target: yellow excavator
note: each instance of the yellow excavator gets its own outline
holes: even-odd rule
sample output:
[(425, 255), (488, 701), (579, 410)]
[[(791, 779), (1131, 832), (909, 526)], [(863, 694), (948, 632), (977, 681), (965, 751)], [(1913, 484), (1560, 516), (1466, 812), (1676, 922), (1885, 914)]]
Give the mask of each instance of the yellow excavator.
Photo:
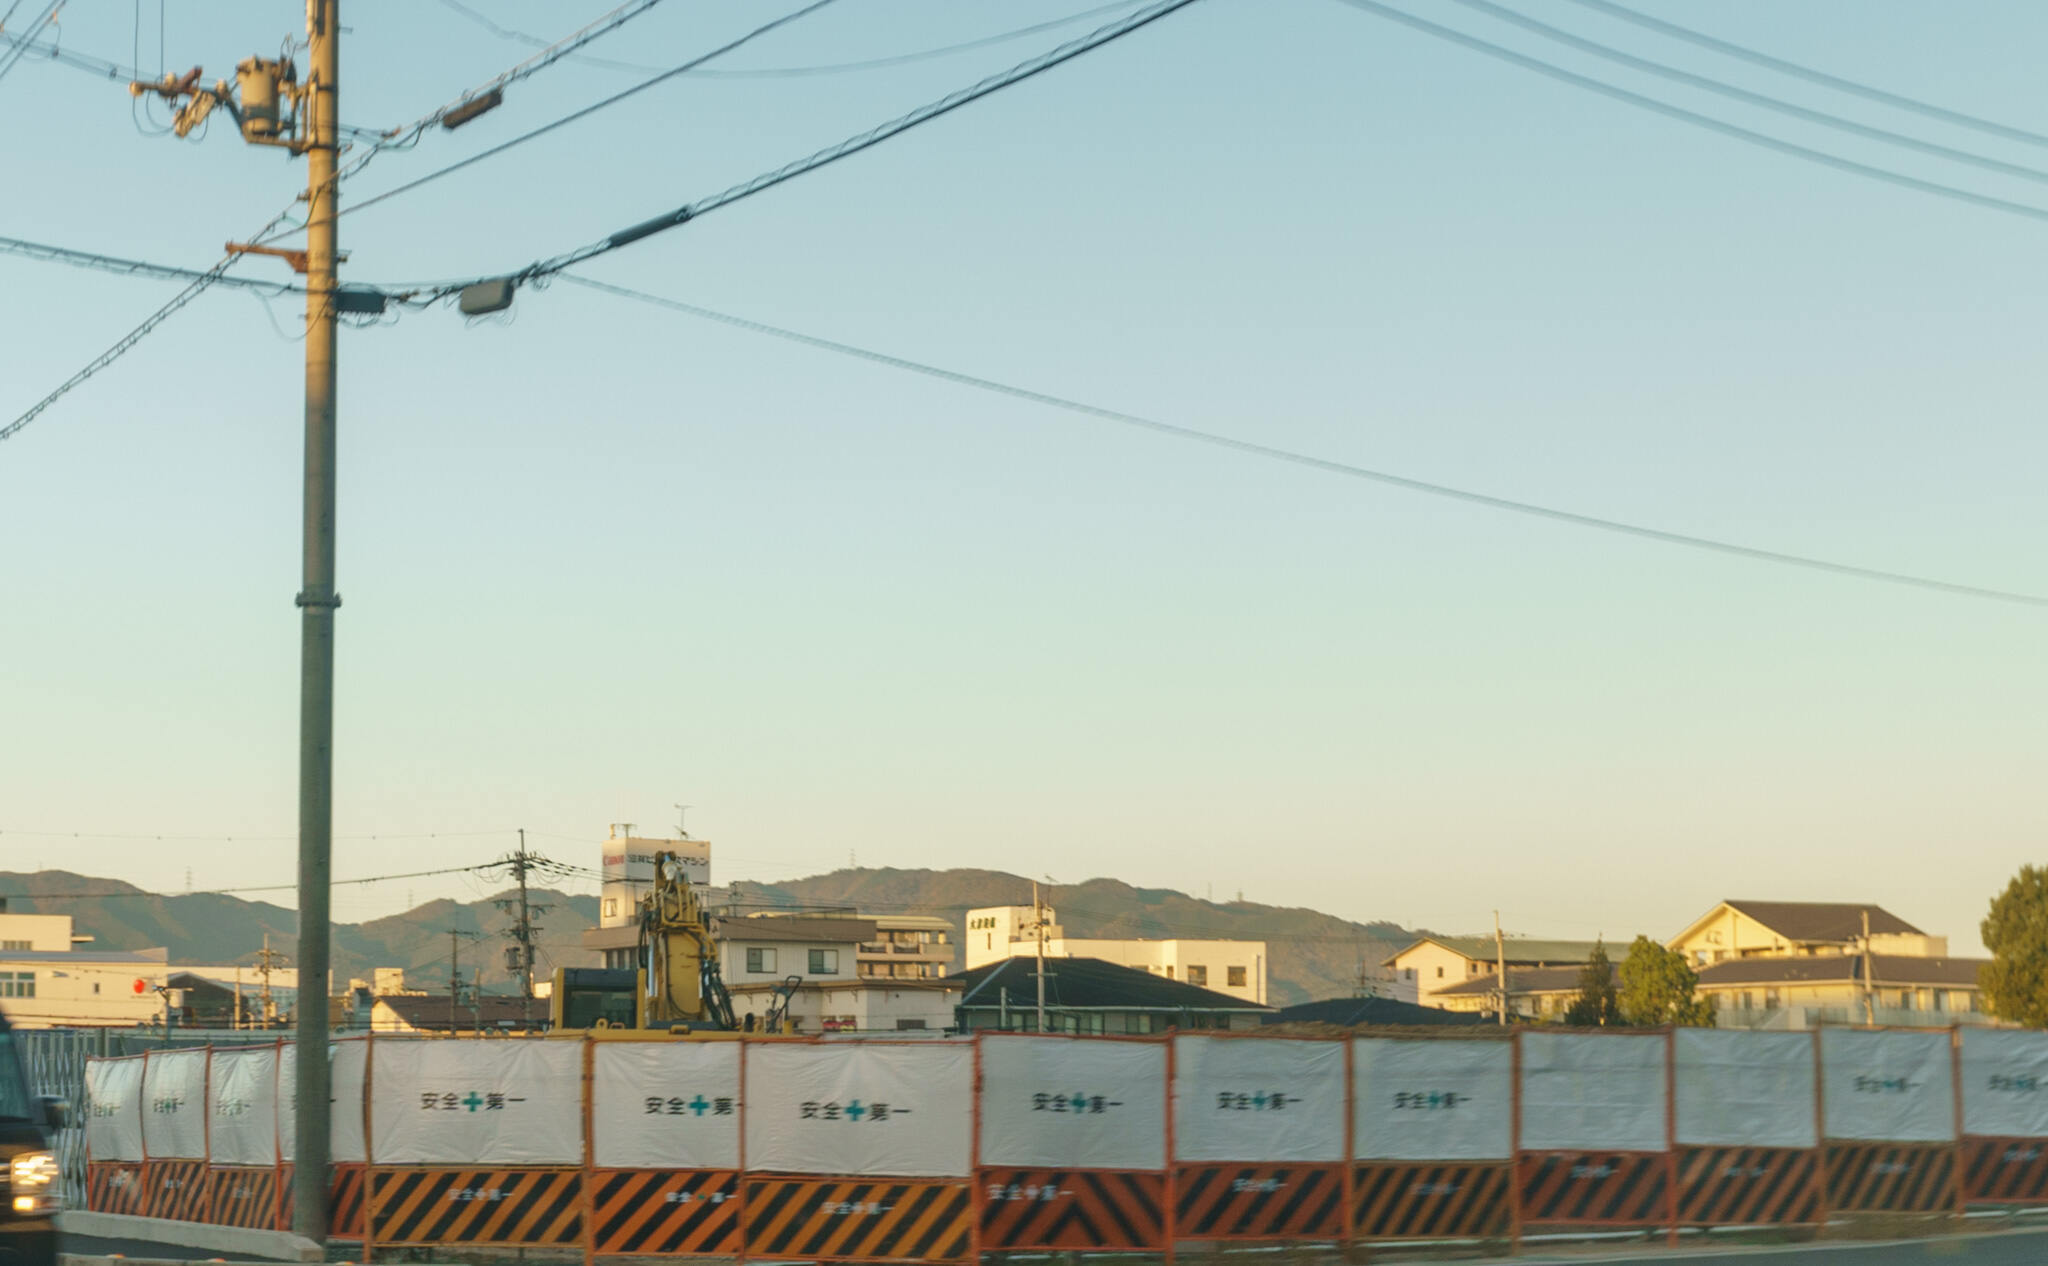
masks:
[[(742, 1030), (719, 968), (717, 945), (711, 937), (710, 919), (675, 854), (664, 850), (654, 855), (654, 887), (638, 904), (636, 963), (631, 969), (556, 968), (551, 1003), (553, 1029), (557, 1032), (616, 1029), (681, 1033), (737, 1032)], [(789, 1002), (802, 978), (790, 977), (776, 990), (768, 1013), (756, 1032), (785, 1032)]]

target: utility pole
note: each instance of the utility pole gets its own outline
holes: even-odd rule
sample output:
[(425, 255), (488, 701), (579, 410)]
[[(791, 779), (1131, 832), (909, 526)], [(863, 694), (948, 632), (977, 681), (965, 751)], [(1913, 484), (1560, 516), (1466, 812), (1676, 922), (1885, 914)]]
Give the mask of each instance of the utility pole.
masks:
[[(273, 1026), (276, 1018), (270, 981), (275, 960), (284, 957), (281, 953), (271, 949), (267, 932), (259, 956), (258, 974), (261, 982), (259, 998), (261, 1027), (268, 1029)], [(303, 1010), (303, 997), (300, 1005)]]
[(1862, 912), (1862, 935), (1863, 989), (1866, 1024), (1874, 1026), (1874, 999), (1875, 987), (1873, 963), (1870, 946), (1869, 912), (1867, 906)]
[(533, 920), (552, 907), (532, 904), (529, 899), (528, 876), (545, 859), (527, 851), (522, 828), (517, 852), (507, 859), (518, 886), (516, 899), (494, 901), (500, 911), (514, 914), (514, 923), (504, 933), (512, 942), (505, 950), (507, 969), (520, 980), (524, 1022), (530, 1030), (535, 996), (534, 973), (538, 932), (542, 930)]
[(458, 929), (450, 928), (449, 932), (451, 939), (451, 961), (449, 1007), (449, 1028), (451, 1037), (457, 1033), (457, 1016), (458, 1000), (461, 988), (461, 978), (459, 966), (459, 946), (461, 933)]
[(1047, 922), (1038, 882), (1033, 880), (1033, 901), (1036, 949), (1036, 1031), (1042, 1034), (1046, 1032), (1045, 985), (1045, 951), (1047, 928)]
[(1498, 910), (1494, 910), (1494, 915), (1497, 961), (1498, 987), (1500, 999), (1499, 1016), (1499, 1024), (1503, 1026), (1508, 1025), (1509, 994), (1503, 935)]

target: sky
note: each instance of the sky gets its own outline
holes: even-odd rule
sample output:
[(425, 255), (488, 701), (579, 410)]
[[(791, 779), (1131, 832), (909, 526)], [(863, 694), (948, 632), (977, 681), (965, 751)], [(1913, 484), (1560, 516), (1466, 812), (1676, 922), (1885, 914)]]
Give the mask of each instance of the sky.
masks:
[[(557, 859), (594, 867), (608, 823), (674, 824), (713, 841), (715, 879), (783, 879), (843, 865), (992, 868), (1072, 883), (1095, 876), (1458, 932), (1669, 937), (1721, 898), (1875, 901), (1970, 953), (1988, 900), (2042, 849), (2048, 610), (1851, 579), (1538, 520), (1192, 443), (841, 357), (558, 282), (474, 322), (443, 306), (341, 335), (336, 877), (469, 866), (529, 841)], [(1119, 41), (859, 155), (584, 266), (587, 277), (1109, 408), (1387, 472), (1685, 534), (2000, 589), (2048, 595), (2038, 330), (2046, 224), (1797, 160), (1530, 73), (1332, 0), (1202, 0)], [(214, 290), (0, 448), (0, 869), (60, 867), (166, 890), (291, 883), (295, 866), (301, 354), (294, 303)], [(876, 69), (782, 77), (683, 77), (341, 221), (345, 281), (383, 282), (505, 273), (776, 167), (1096, 28), (1127, 8), (1010, 41)], [(303, 162), (241, 143), (225, 119), (183, 143), (120, 84), (31, 57), (0, 80), (0, 235), (202, 269), (304, 189)], [(2037, 63), (2048, 12), (2030, 4), (1631, 2), (1733, 42), (2016, 127), (2048, 132)], [(531, 54), (441, 3), (347, 0), (341, 114), (379, 129), (420, 117)], [(179, 287), (0, 255), (0, 425), (99, 353)], [(815, 66), (931, 49), (1078, 13), (1087, 0), (840, 0), (713, 63), (728, 70)], [(284, 0), (90, 0), (62, 10), (65, 49), (218, 77), (304, 28)], [(2008, 200), (2048, 207), (2048, 190), (1618, 69), (1447, 0), (1388, 0), (1430, 20), (1793, 143)], [(1771, 73), (1565, 3), (1539, 15), (1590, 39), (1860, 122), (2048, 170), (2048, 154)], [(563, 62), (511, 88), (498, 111), (378, 158), (341, 190), (344, 208), (634, 84), (644, 73)], [(787, 10), (732, 0), (667, 0), (586, 51), (668, 67)], [(460, 874), (340, 888), (334, 915), (351, 921), (498, 885)], [(501, 25), (559, 38), (608, 5), (475, 0)]]

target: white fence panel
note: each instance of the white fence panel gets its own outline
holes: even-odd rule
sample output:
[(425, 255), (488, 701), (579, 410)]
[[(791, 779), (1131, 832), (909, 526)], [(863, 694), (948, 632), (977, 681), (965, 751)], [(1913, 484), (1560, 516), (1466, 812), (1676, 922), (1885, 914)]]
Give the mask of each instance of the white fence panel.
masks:
[(1674, 1033), (1676, 1142), (1682, 1145), (1811, 1148), (1818, 1146), (1816, 1055), (1811, 1034), (1681, 1028)]
[(1957, 1138), (1951, 1035), (1945, 1032), (1821, 1029), (1825, 1134), (1830, 1139), (1902, 1142), (1948, 1142)]
[(577, 1166), (582, 1165), (581, 1044), (566, 1041), (502, 1040), (376, 1041), (371, 1072), (373, 1165), (483, 1164), (490, 1165)]
[(1362, 1038), (1354, 1040), (1354, 1154), (1358, 1160), (1503, 1160), (1512, 1158), (1512, 1045), (1502, 1040)]
[(648, 1169), (735, 1169), (739, 1163), (740, 1125), (740, 1042), (630, 1042), (608, 1041), (594, 1043), (592, 1102), (593, 1158), (598, 1167)]
[(207, 1142), (210, 1162), (218, 1165), (273, 1166), (279, 1158), (277, 1056), (276, 1047), (253, 1047), (241, 1049), (223, 1048), (213, 1051), (209, 1074), (211, 1123)]
[(1522, 1045), (1521, 1149), (1528, 1151), (1612, 1150), (1621, 1151), (1664, 1151), (1668, 1145), (1666, 1090), (1666, 1038), (1657, 1035), (1523, 1032), (1518, 1038)]
[(1345, 1048), (1341, 1040), (1325, 1041), (1187, 1036), (1174, 1039), (1175, 1157), (1176, 1161), (1334, 1163), (1344, 1160)]
[(143, 1088), (143, 1130), (145, 1150), (151, 1159), (205, 1159), (207, 1102), (206, 1071), (208, 1052), (204, 1048), (153, 1053), (146, 1057)]
[(1970, 1028), (1962, 1030), (1961, 1060), (1964, 1134), (1983, 1136), (2037, 1138), (2048, 1137), (2048, 1034), (2037, 1030), (2006, 1030)]
[(144, 1061), (140, 1056), (120, 1059), (92, 1059), (86, 1067), (86, 1095), (84, 1107), (89, 1156), (92, 1161), (141, 1161), (144, 1157), (143, 1121)]
[(973, 1048), (969, 1042), (932, 1042), (920, 1044), (748, 1044), (745, 1055), (747, 1095), (751, 1106), (743, 1117), (749, 1170), (804, 1174), (963, 1177), (970, 1172)]
[(1081, 1039), (990, 1034), (982, 1038), (981, 1164), (994, 1167), (1157, 1171), (1166, 1165), (1166, 1045), (1162, 1042), (1092, 1041)]
[[(346, 1039), (330, 1044), (330, 1152), (333, 1163), (354, 1164), (365, 1162), (364, 1133), (364, 1088), (368, 1046), (363, 1039)], [(296, 1077), (295, 1044), (284, 1045), (279, 1070), (279, 1111), (278, 1130), (281, 1153), (288, 1163), (294, 1157), (296, 1134)]]

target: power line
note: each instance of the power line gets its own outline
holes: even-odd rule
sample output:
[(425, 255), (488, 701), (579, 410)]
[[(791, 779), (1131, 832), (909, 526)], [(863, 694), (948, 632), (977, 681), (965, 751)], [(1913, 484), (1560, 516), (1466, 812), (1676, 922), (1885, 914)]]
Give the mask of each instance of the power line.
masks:
[[(63, 0), (50, 0), (42, 12), (29, 22), (24, 36), (9, 41), (10, 47), (0, 51), (0, 78), (4, 78), (14, 66), (22, 60), (26, 43), (34, 38), (55, 16)], [(7, 10), (9, 18), (19, 5), (18, 1)], [(0, 26), (4, 26), (4, 21), (0, 21)]]
[[(735, 69), (698, 69), (687, 73), (702, 78), (749, 79), (805, 77), (879, 69), (908, 64), (1002, 43), (1051, 30), (1109, 12), (1132, 8), (1142, 0), (1118, 0), (1110, 3), (1040, 23), (958, 43), (906, 53), (847, 62), (800, 66)], [(498, 24), (487, 15), (460, 0), (440, 0), (443, 5), (502, 38), (534, 45), (541, 43), (540, 37)], [(602, 68), (649, 74), (663, 69), (656, 66), (581, 54), (574, 59), (584, 64)]]
[[(59, 263), (123, 275), (145, 277), (150, 279), (195, 281), (208, 275), (204, 271), (153, 263), (0, 236), (0, 252), (45, 262)], [(303, 287), (251, 278), (220, 276), (212, 284), (255, 291), (274, 297), (304, 293)]]
[[(740, 184), (619, 231), (577, 250), (532, 264), (510, 275), (515, 282), (547, 278), (565, 269), (675, 227), (863, 151), (968, 104), (1029, 79), (1130, 34), (1195, 2), (1191, 0), (1158, 0), (1145, 9), (910, 112)], [(461, 286), (448, 286), (442, 293), (452, 293)]]
[(342, 215), (355, 212), (400, 195), (492, 157), (615, 104), (738, 48), (755, 39), (831, 4), (835, 0), (814, 0), (802, 8), (779, 17), (729, 42), (609, 97), (416, 179), (355, 203), (343, 210)]
[[(169, 899), (188, 896), (211, 895), (232, 895), (296, 890), (296, 883), (274, 885), (242, 886), (167, 893), (137, 890), (98, 892), (41, 893), (24, 891), (7, 894), (15, 900), (74, 900), (112, 898), (152, 898)], [(396, 880), (474, 872), (500, 867), (507, 863), (501, 861), (470, 866), (330, 881), (335, 885), (362, 885)]]
[(2048, 221), (2048, 209), (1991, 196), (1867, 164), (1751, 130), (1595, 79), (1370, 0), (1337, 0), (1352, 7), (1402, 24), (1424, 33), (1601, 95), (1777, 152), (1878, 181), (2039, 221)]
[(1633, 537), (1758, 561), (1793, 566), (1852, 578), (1884, 582), (1954, 595), (2048, 608), (2048, 596), (1972, 585), (1728, 542), (1511, 499), (1417, 479), (1098, 406), (784, 328), (577, 275), (563, 273), (563, 279), (591, 289), (669, 309), (736, 328), (930, 377), (1177, 438), (1480, 506)]
[(2012, 177), (2048, 183), (2048, 171), (2009, 162), (1878, 127), (1735, 86), (1722, 81), (1634, 55), (1543, 22), (1489, 0), (1455, 0), (1461, 5), (1551, 40), (1629, 68), (1812, 123)]
[[(296, 840), (298, 835), (116, 833), (85, 831), (42, 831), (11, 829), (0, 829), (0, 838), (9, 837), (94, 840), (126, 840), (172, 842), (274, 842)], [(517, 828), (431, 832), (336, 835), (335, 840), (380, 841), (465, 838), (514, 835)]]
[(2048, 146), (2048, 136), (1965, 113), (1847, 79), (1647, 15), (1607, 0), (1572, 0), (1586, 8), (1683, 41), (1811, 82), (1961, 127), (2028, 144)]

